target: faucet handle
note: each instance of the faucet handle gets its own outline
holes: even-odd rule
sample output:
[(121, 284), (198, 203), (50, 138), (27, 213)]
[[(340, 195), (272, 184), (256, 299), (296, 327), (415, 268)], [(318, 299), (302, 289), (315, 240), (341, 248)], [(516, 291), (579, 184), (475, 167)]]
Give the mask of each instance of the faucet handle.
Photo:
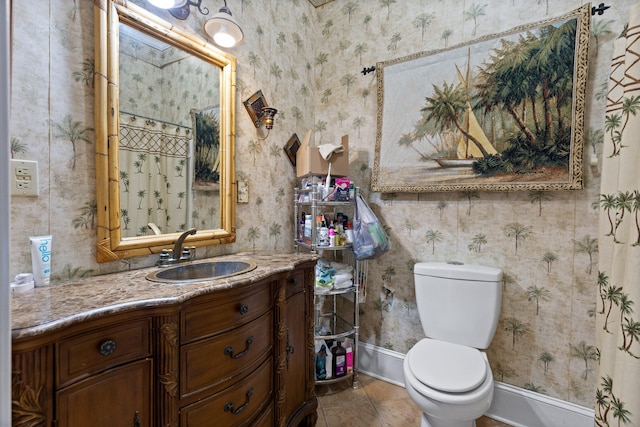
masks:
[(195, 259), (196, 251), (196, 247), (194, 246), (190, 246), (192, 247), (184, 247), (182, 252), (181, 259), (184, 260), (191, 260)]
[(165, 266), (169, 265), (169, 264), (173, 258), (173, 250), (171, 249), (162, 249), (159, 259), (155, 265), (161, 267)]

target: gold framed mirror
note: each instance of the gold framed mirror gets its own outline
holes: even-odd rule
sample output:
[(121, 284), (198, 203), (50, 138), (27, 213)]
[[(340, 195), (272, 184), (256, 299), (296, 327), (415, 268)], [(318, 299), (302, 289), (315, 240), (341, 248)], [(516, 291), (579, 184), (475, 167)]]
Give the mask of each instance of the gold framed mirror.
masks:
[[(235, 242), (235, 93), (236, 61), (234, 57), (218, 50), (199, 37), (186, 33), (142, 8), (125, 0), (94, 1), (95, 45), (95, 130), (96, 136), (97, 262), (105, 262), (157, 253), (172, 245), (184, 230), (195, 226), (197, 234), (186, 237), (186, 245), (203, 246)], [(123, 70), (130, 58), (121, 60), (121, 32), (129, 36), (139, 33), (150, 40), (149, 44), (157, 43), (178, 52), (166, 54), (169, 58), (155, 68), (169, 67), (183, 59), (199, 61), (200, 65), (188, 64), (188, 71), (196, 70), (201, 82), (211, 85), (211, 89), (194, 88), (190, 95), (182, 88), (179, 94), (166, 96), (165, 84), (179, 82), (183, 77), (180, 71), (175, 79), (160, 77), (144, 83), (146, 92), (154, 92), (157, 84), (164, 84), (156, 91), (164, 93), (163, 98), (155, 102), (121, 94), (126, 90), (121, 84), (140, 83), (139, 73), (145, 77), (149, 74)], [(154, 127), (148, 131), (156, 140), (171, 141), (168, 145), (178, 146), (181, 158), (166, 166), (155, 150), (142, 155), (154, 171), (142, 171), (137, 162), (135, 173), (150, 180), (156, 171), (160, 178), (153, 178), (175, 194), (181, 194), (177, 209), (181, 209), (185, 194), (192, 199), (185, 203), (184, 213), (178, 210), (182, 218), (173, 218), (169, 213), (169, 201), (152, 189), (134, 191), (134, 198), (123, 196), (129, 189), (129, 174), (121, 163), (130, 144), (122, 130), (146, 133), (144, 126)], [(205, 108), (219, 132), (219, 138), (208, 138), (215, 147), (215, 171), (209, 175), (210, 188), (198, 195), (192, 158), (196, 143), (195, 133), (204, 126), (193, 121), (193, 111)], [(153, 206), (145, 207), (140, 203), (132, 203), (136, 196), (156, 192)], [(140, 211), (142, 224), (129, 228), (129, 211)], [(187, 179), (174, 186), (172, 180), (173, 171), (177, 174), (187, 174)], [(175, 98), (186, 98), (187, 104), (179, 107), (174, 104)], [(146, 46), (148, 59), (159, 57)], [(199, 214), (193, 209), (194, 204), (207, 208)], [(161, 117), (160, 108), (170, 115), (169, 119)], [(173, 152), (168, 156), (179, 156)]]

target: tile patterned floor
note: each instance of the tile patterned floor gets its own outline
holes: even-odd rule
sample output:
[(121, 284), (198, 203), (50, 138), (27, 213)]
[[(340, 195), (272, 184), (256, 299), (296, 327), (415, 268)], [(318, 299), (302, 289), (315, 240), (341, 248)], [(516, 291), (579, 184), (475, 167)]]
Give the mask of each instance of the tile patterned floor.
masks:
[[(317, 385), (316, 390), (319, 403), (317, 427), (420, 427), (421, 412), (408, 395), (404, 388), (385, 382), (366, 375), (359, 374), (359, 388), (353, 389), (350, 381), (327, 385)], [(477, 427), (509, 427), (509, 425), (485, 417), (476, 421)]]

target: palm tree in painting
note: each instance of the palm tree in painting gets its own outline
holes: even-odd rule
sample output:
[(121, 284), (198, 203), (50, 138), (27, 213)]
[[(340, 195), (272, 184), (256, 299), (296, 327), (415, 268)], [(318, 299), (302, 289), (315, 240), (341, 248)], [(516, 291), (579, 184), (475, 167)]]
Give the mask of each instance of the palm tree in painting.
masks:
[(138, 210), (142, 210), (142, 203), (146, 195), (146, 190), (139, 190), (137, 194), (139, 199), (139, 201)]
[(463, 86), (464, 85), (448, 84), (444, 81), (441, 88), (433, 84), (434, 93), (430, 97), (426, 97), (426, 105), (421, 111), (428, 113), (426, 120), (434, 120), (442, 132), (447, 130), (454, 126), (469, 140), (473, 142), (485, 158), (489, 155), (478, 139), (468, 131), (462, 122), (468, 99), (467, 92)]

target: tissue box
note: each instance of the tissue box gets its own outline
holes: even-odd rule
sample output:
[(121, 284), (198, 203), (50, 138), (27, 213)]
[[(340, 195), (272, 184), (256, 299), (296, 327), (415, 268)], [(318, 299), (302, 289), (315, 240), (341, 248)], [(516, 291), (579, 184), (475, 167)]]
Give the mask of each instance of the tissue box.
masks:
[[(310, 146), (311, 129), (306, 134), (304, 139), (296, 155), (296, 167), (297, 177), (300, 178), (313, 175), (326, 176), (328, 172), (328, 162), (324, 160), (319, 151), (317, 146)], [(341, 143), (344, 147), (344, 151), (340, 153), (334, 153), (331, 157), (331, 177), (349, 176), (348, 135), (342, 137)]]

